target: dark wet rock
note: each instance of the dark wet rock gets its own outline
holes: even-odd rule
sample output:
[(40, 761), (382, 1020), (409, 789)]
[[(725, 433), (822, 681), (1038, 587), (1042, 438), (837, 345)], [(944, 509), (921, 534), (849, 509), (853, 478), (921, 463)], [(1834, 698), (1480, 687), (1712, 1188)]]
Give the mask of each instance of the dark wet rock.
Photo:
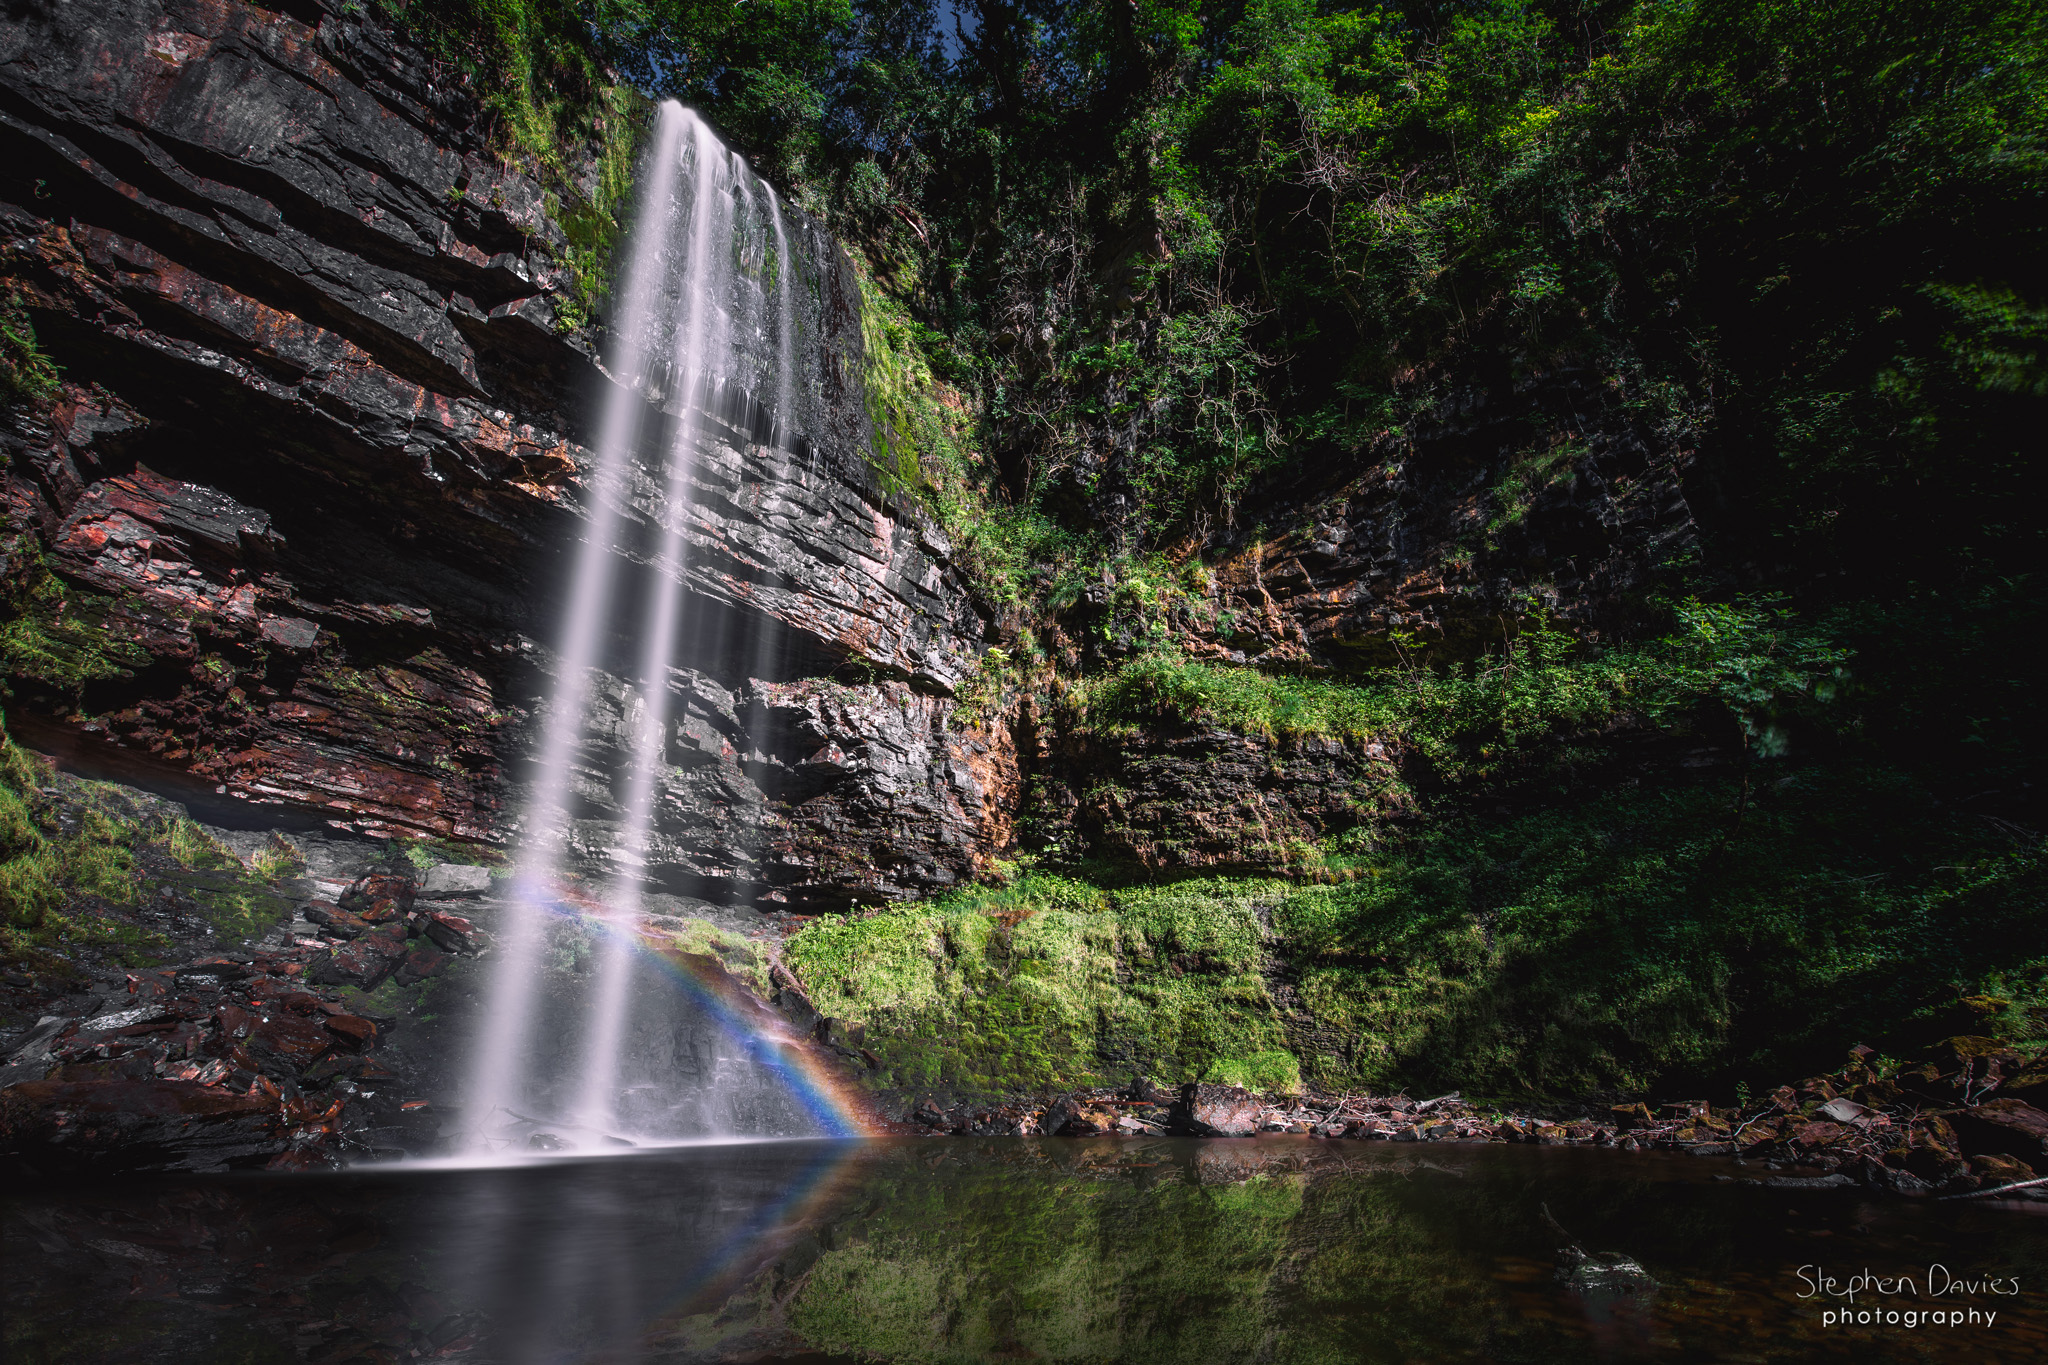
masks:
[(302, 912), (305, 919), (321, 928), (326, 935), (344, 940), (356, 938), (369, 929), (370, 925), (357, 916), (330, 904), (316, 901), (307, 906)]
[(1764, 1179), (1761, 1183), (1768, 1188), (1791, 1191), (1812, 1191), (1846, 1189), (1856, 1188), (1857, 1182), (1848, 1175), (1837, 1172), (1813, 1177), (1775, 1176)]
[(2048, 1114), (2017, 1098), (1996, 1098), (1947, 1116), (1965, 1150), (1971, 1154), (1996, 1154), (2033, 1162), (2048, 1155)]
[(359, 878), (343, 893), (339, 903), (342, 909), (353, 912), (371, 923), (391, 919), (395, 913), (402, 913), (413, 905), (416, 892), (414, 882), (410, 877), (379, 873), (371, 873)]
[(1111, 1113), (1078, 1095), (1069, 1095), (1058, 1098), (1044, 1110), (1037, 1123), (1038, 1131), (1050, 1136), (1095, 1136), (1116, 1131), (1116, 1119)]
[(31, 1081), (0, 1090), (0, 1150), (30, 1159), (40, 1167), (57, 1169), (206, 1170), (259, 1163), (274, 1154), (279, 1101), (265, 1093), (238, 1094), (190, 1081)]
[(246, 1050), (261, 1063), (274, 1059), (281, 1062), (293, 1073), (310, 1065), (329, 1050), (335, 1041), (332, 1035), (320, 1025), (300, 1018), (285, 1016), (258, 1020), (250, 1025), (245, 1042)]
[(1630, 1104), (1620, 1104), (1612, 1106), (1610, 1112), (1612, 1121), (1617, 1129), (1625, 1131), (1634, 1128), (1649, 1126), (1655, 1121), (1647, 1105), (1640, 1102)]
[(1561, 1283), (1582, 1296), (1606, 1298), (1647, 1296), (1655, 1293), (1659, 1287), (1654, 1278), (1635, 1260), (1619, 1253), (1588, 1253), (1574, 1246), (1560, 1250), (1556, 1277)]
[(473, 954), (479, 950), (482, 942), (479, 933), (470, 919), (435, 910), (428, 915), (425, 922), (424, 933), (435, 945), (449, 953)]
[(315, 958), (308, 964), (306, 973), (309, 980), (326, 985), (351, 985), (364, 990), (373, 990), (407, 954), (403, 937), (383, 934), (372, 934), (350, 943), (339, 945)]
[(2032, 1179), (2035, 1173), (2032, 1166), (2014, 1157), (1998, 1154), (1972, 1156), (1969, 1163), (1971, 1172), (1989, 1183), (2008, 1183)]
[(378, 1035), (378, 1026), (369, 1020), (353, 1015), (332, 1015), (324, 1020), (324, 1027), (347, 1045), (358, 1048), (371, 1044)]
[(1867, 1183), (1874, 1188), (1909, 1197), (1925, 1196), (1933, 1192), (1933, 1185), (1907, 1170), (1895, 1169), (1876, 1162), (1863, 1168), (1862, 1173)]
[(448, 955), (434, 948), (422, 946), (413, 948), (398, 967), (396, 974), (400, 984), (404, 986), (411, 986), (432, 976), (448, 962)]

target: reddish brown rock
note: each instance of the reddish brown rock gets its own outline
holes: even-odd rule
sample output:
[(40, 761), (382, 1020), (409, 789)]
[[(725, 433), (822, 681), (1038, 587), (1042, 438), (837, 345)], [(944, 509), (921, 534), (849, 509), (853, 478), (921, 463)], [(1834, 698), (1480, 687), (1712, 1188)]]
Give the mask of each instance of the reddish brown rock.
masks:
[(284, 1014), (251, 1024), (245, 1045), (248, 1052), (262, 1063), (277, 1061), (294, 1073), (316, 1062), (333, 1044), (333, 1039), (320, 1024)]
[(431, 947), (422, 946), (413, 949), (396, 971), (400, 985), (410, 986), (431, 976), (442, 968), (448, 960), (448, 955)]
[(1238, 1087), (1190, 1083), (1182, 1087), (1175, 1113), (1176, 1124), (1186, 1130), (1202, 1136), (1245, 1136), (1257, 1132), (1262, 1105), (1256, 1097)]
[(303, 911), (305, 918), (318, 926), (329, 936), (344, 939), (352, 939), (358, 937), (370, 927), (365, 920), (345, 910), (319, 902), (315, 902)]
[(334, 1015), (325, 1019), (325, 1027), (348, 1044), (358, 1048), (366, 1047), (373, 1043), (378, 1034), (377, 1026), (371, 1021), (353, 1015)]
[(355, 881), (341, 897), (341, 906), (372, 922), (383, 922), (411, 908), (415, 895), (415, 885), (411, 878), (388, 874), (369, 874)]
[(352, 985), (364, 990), (374, 989), (406, 955), (407, 948), (403, 934), (393, 930), (377, 930), (351, 942), (338, 945), (333, 949), (314, 958), (308, 965), (308, 976), (313, 982), (329, 985)]
[(1844, 1142), (1853, 1136), (1853, 1131), (1833, 1122), (1822, 1121), (1807, 1123), (1795, 1129), (1790, 1136), (1794, 1145), (1805, 1151), (1815, 1151)]
[(479, 946), (477, 931), (469, 919), (436, 910), (427, 917), (425, 933), (436, 945), (450, 953), (475, 953)]

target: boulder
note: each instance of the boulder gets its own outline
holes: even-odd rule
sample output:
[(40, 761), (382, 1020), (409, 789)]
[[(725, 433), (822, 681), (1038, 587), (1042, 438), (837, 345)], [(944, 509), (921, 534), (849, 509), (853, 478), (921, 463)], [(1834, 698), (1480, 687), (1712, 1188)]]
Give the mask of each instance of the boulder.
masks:
[(342, 907), (359, 914), (378, 907), (382, 902), (390, 901), (401, 911), (411, 907), (415, 894), (414, 884), (410, 877), (385, 873), (374, 873), (358, 878), (339, 899)]
[(433, 975), (447, 962), (448, 956), (436, 948), (420, 946), (412, 949), (397, 969), (397, 976), (400, 986), (411, 986)]
[(2032, 1167), (2025, 1162), (2011, 1156), (1998, 1154), (1972, 1156), (1969, 1164), (1973, 1173), (1992, 1183), (2008, 1183), (2032, 1179), (2035, 1173)]
[(439, 901), (476, 898), (485, 895), (490, 890), (492, 879), (489, 868), (462, 864), (443, 863), (430, 868), (418, 893), (418, 899), (424, 901)]
[(335, 1015), (325, 1019), (325, 1028), (345, 1042), (358, 1048), (369, 1046), (378, 1034), (377, 1026), (369, 1020), (350, 1015)]
[(463, 917), (437, 911), (429, 914), (425, 927), (426, 936), (447, 952), (473, 954), (480, 950), (480, 936), (472, 922)]
[(366, 932), (370, 925), (359, 917), (327, 902), (313, 901), (301, 910), (304, 918), (316, 925), (328, 936), (343, 939), (353, 939)]
[(1249, 1092), (1234, 1086), (1190, 1083), (1183, 1087), (1175, 1112), (1176, 1126), (1199, 1136), (1245, 1136), (1256, 1132), (1260, 1121), (1260, 1103)]
[(316, 983), (332, 985), (354, 985), (366, 991), (374, 989), (407, 956), (408, 945), (402, 933), (391, 929), (381, 929), (315, 957), (307, 966), (307, 978)]
[(1652, 1126), (1654, 1118), (1646, 1104), (1638, 1102), (1633, 1104), (1620, 1104), (1612, 1106), (1610, 1110), (1612, 1121), (1618, 1130), (1626, 1131), (1630, 1129)]
[(321, 1025), (292, 1015), (275, 1015), (267, 1019), (259, 1020), (250, 1027), (246, 1043), (247, 1052), (272, 1069), (294, 1075), (319, 1059), (333, 1045), (334, 1039)]
[(1947, 1116), (1964, 1150), (1973, 1155), (2007, 1155), (2031, 1162), (2048, 1154), (2048, 1114), (2017, 1098), (1997, 1098)]

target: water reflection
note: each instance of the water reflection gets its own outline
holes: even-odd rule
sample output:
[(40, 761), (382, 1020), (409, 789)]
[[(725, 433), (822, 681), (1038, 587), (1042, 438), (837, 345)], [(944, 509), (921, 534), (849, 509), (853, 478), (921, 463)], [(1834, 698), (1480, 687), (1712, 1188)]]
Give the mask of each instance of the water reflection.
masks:
[[(1331, 1361), (1669, 1359), (2048, 1360), (2041, 1221), (2023, 1211), (1967, 1205), (1870, 1205), (1853, 1192), (1794, 1193), (1713, 1183), (1707, 1162), (1582, 1151), (1272, 1142), (925, 1141), (759, 1143), (495, 1170), (390, 1172), (17, 1191), (6, 1207), (8, 1357), (31, 1362), (240, 1360), (713, 1361)], [(1803, 1265), (1924, 1277), (1928, 1264), (2017, 1277), (2024, 1294), (1859, 1301), (1859, 1307), (1975, 1308), (1997, 1319), (1958, 1327), (1826, 1327), (1796, 1270)], [(1659, 1287), (1558, 1278), (1560, 1241), (1636, 1260)]]

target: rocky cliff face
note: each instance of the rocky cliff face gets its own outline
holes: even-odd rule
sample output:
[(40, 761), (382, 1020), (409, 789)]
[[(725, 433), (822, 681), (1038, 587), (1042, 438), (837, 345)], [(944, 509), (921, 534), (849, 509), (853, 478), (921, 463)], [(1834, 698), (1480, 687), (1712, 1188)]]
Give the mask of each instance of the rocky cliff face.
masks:
[[(474, 96), (420, 52), (339, 3), (272, 12), (232, 0), (120, 0), (105, 5), (18, 8), (0, 21), (0, 274), (66, 380), (56, 402), (16, 408), (4, 418), (7, 587), (28, 622), (10, 712), (58, 718), (91, 749), (152, 755), (235, 798), (293, 808), (363, 832), (497, 841), (515, 830), (525, 748), (548, 688), (564, 568), (587, 515), (588, 430), (605, 386), (597, 339), (557, 325), (569, 277), (546, 186), (481, 140)], [(665, 881), (820, 904), (931, 889), (970, 873), (1000, 827), (982, 783), (1000, 743), (951, 729), (950, 691), (972, 668), (984, 627), (949, 564), (946, 541), (877, 490), (864, 462), (857, 285), (830, 243), (818, 326), (845, 383), (799, 459), (720, 426), (699, 463), (688, 575), (699, 666), (675, 740)], [(600, 724), (583, 757), (586, 846), (598, 849), (619, 765)], [(629, 586), (647, 573), (629, 535), (615, 550)], [(643, 477), (629, 513), (645, 531), (657, 485)], [(755, 712), (771, 719), (752, 749), (742, 741)]]
[[(501, 842), (516, 837), (561, 626), (564, 577), (592, 508), (590, 435), (608, 385), (600, 337), (559, 325), (571, 280), (547, 185), (482, 140), (474, 95), (400, 37), (325, 0), (278, 13), (230, 0), (124, 0), (13, 12), (0, 23), (0, 277), (65, 375), (60, 397), (5, 416), (5, 586), (29, 625), (12, 657), (15, 722), (60, 722), (75, 754), (144, 755), (222, 793), (372, 833)], [(823, 283), (811, 323), (828, 383), (811, 431), (771, 436), (743, 412), (712, 421), (695, 465), (686, 576), (690, 668), (677, 673), (653, 878), (672, 892), (808, 909), (928, 893), (967, 879), (1007, 846), (1019, 816), (1050, 840), (1167, 867), (1273, 868), (1342, 830), (1390, 814), (1398, 754), (1189, 731), (1117, 743), (1056, 732), (1025, 709), (955, 705), (993, 631), (929, 521), (879, 489), (868, 467), (858, 281), (830, 238), (792, 210), (793, 234)], [(1311, 460), (1212, 539), (1209, 570), (1172, 622), (1196, 656), (1339, 672), (1388, 661), (1391, 628), (1453, 654), (1475, 653), (1536, 607), (1596, 634), (1628, 629), (1645, 571), (1695, 547), (1682, 481), (1690, 449), (1589, 373), (1468, 384), (1358, 461)], [(576, 777), (575, 845), (591, 872), (607, 871), (636, 714), (630, 628), (614, 629)], [(643, 451), (613, 556), (622, 623), (652, 588), (658, 451)], [(1108, 598), (1070, 613), (1074, 638), (1120, 645)]]

